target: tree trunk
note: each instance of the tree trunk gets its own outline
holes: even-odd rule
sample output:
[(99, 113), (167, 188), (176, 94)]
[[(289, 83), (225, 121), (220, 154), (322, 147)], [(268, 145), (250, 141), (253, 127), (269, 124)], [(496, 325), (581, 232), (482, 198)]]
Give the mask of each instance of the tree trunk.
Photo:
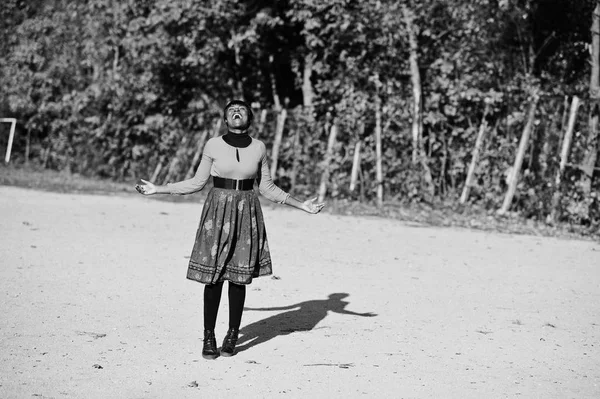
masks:
[(240, 50), (238, 41), (235, 38), (236, 35), (234, 30), (231, 28), (231, 36), (233, 44), (236, 68), (236, 74), (234, 90), (235, 94), (238, 99), (244, 100), (244, 96), (243, 83), (241, 79), (241, 75), (242, 65), (240, 55)]
[(557, 113), (552, 117), (551, 123), (545, 124), (543, 131), (544, 133), (541, 139), (543, 143), (539, 159), (540, 169), (539, 174), (544, 180), (548, 173), (552, 150), (555, 144), (556, 132), (560, 129), (559, 125), (560, 121), (560, 104), (559, 109)]
[(406, 24), (409, 36), (409, 42), (410, 52), (409, 59), (413, 97), (412, 141), (412, 160), (413, 164), (420, 164), (423, 170), (423, 175), (428, 195), (433, 199), (435, 192), (431, 171), (427, 162), (422, 135), (423, 130), (422, 111), (422, 88), (418, 58), (418, 52), (419, 48), (416, 33), (416, 27), (414, 23), (414, 17), (409, 9), (403, 3), (402, 8), (403, 17)]
[(592, 38), (591, 53), (591, 63), (592, 67), (590, 81), (590, 100), (589, 133), (584, 157), (581, 168), (583, 173), (582, 180), (582, 189), (584, 197), (585, 215), (589, 218), (589, 202), (595, 166), (597, 160), (598, 148), (599, 115), (600, 111), (599, 107), (600, 97), (600, 2), (597, 3), (593, 13), (593, 21), (591, 31)]
[(302, 154), (302, 149), (300, 139), (300, 129), (297, 127), (294, 133), (293, 150), (293, 158), (291, 174), (290, 179), (290, 192), (293, 191), (296, 185), (297, 175), (300, 158)]
[(276, 132), (273, 144), (271, 155), (271, 176), (274, 180), (276, 178), (278, 161), (279, 150), (281, 145), (284, 127), (287, 116), (287, 110), (284, 108), (278, 112), (276, 128)]
[(577, 113), (580, 103), (578, 96), (574, 96), (572, 102), (569, 115), (568, 123), (562, 144), (562, 148), (560, 156), (560, 161), (559, 168), (556, 175), (554, 191), (552, 202), (552, 207), (551, 214), (547, 217), (547, 222), (552, 223), (557, 221), (560, 199), (560, 188), (563, 174), (568, 161), (568, 157), (571, 145), (572, 138), (576, 120)]
[(539, 99), (539, 94), (534, 93), (528, 114), (528, 118), (522, 134), (518, 150), (509, 180), (509, 186), (502, 206), (498, 213), (503, 214), (507, 212), (512, 202), (515, 193), (519, 175), (523, 162), (531, 133), (533, 129), (536, 110)]
[(565, 94), (564, 101), (564, 105), (560, 128), (560, 134), (558, 147), (561, 148), (564, 137), (564, 132), (566, 131), (566, 127), (568, 122), (569, 112), (569, 96)]
[(315, 55), (312, 53), (309, 54), (304, 57), (304, 64), (302, 84), (303, 103), (304, 107), (312, 108), (313, 104), (314, 92), (311, 80)]
[(256, 137), (261, 136), (263, 133), (266, 122), (267, 114), (267, 109), (262, 109), (260, 115), (259, 123)]
[(214, 129), (212, 133), (212, 137), (218, 137), (223, 123), (223, 119), (219, 117), (216, 121), (214, 127)]
[(329, 178), (329, 170), (331, 161), (333, 157), (333, 150), (335, 143), (338, 130), (337, 126), (334, 122), (331, 127), (328, 142), (325, 159), (323, 163), (323, 170), (320, 183), (318, 194), (318, 201), (323, 203), (327, 190), (327, 186)]
[(382, 117), (381, 112), (381, 99), (377, 94), (376, 98), (375, 121), (375, 135), (376, 157), (376, 177), (377, 191), (376, 189), (377, 197), (377, 205), (380, 209), (383, 205), (383, 184), (382, 161), (382, 128), (381, 121)]
[(276, 78), (274, 72), (274, 67), (273, 65), (274, 59), (272, 55), (269, 58), (270, 67), (269, 72), (270, 81), (271, 85), (273, 99), (274, 103), (274, 107), (276, 111), (280, 111), (282, 107), (279, 95), (278, 94)]
[(43, 157), (42, 165), (43, 169), (46, 169), (48, 164), (51, 147), (51, 144), (49, 143), (47, 148), (44, 150)]
[(448, 193), (446, 178), (448, 158), (448, 148), (445, 129), (442, 129), (441, 133), (442, 147), (443, 152), (439, 182), (440, 192), (443, 196), (447, 196), (447, 191)]
[(278, 93), (276, 79), (274, 73), (273, 60), (273, 56), (269, 56), (269, 61), (271, 65), (270, 72), (269, 70), (274, 106), (277, 115), (275, 136), (271, 154), (271, 166), (270, 170), (271, 176), (274, 180), (276, 177), (277, 167), (279, 150), (282, 138), (284, 126), (287, 116), (287, 110), (283, 108)]
[(418, 44), (415, 32), (415, 28), (412, 14), (405, 5), (402, 5), (403, 16), (406, 24), (409, 36), (409, 44), (410, 48), (409, 59), (413, 97), (412, 139), (412, 163), (417, 165), (420, 154), (420, 144), (422, 140), (422, 91), (421, 80), (418, 61)]
[(478, 133), (473, 151), (470, 165), (468, 171), (464, 187), (460, 199), (460, 203), (463, 204), (466, 202), (469, 196), (470, 189), (472, 185), (475, 171), (479, 158), (482, 146), (484, 140), (488, 125), (487, 124), (487, 116), (489, 112), (490, 108), (489, 104), (486, 105)]

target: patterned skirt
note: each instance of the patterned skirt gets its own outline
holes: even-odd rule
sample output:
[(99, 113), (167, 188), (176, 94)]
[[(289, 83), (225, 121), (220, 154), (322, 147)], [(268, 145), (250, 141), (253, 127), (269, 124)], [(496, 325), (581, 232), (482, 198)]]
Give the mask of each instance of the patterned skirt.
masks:
[(216, 188), (212, 188), (208, 194), (202, 213), (187, 271), (187, 278), (206, 284), (212, 284), (227, 280), (237, 284), (250, 284), (253, 278), (272, 274), (272, 267), (263, 216), (258, 196), (254, 190), (244, 191)]

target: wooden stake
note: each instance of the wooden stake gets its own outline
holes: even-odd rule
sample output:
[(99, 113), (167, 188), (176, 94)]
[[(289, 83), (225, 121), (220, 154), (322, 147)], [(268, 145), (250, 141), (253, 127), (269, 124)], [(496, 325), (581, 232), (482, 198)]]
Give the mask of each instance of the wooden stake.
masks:
[(379, 96), (377, 94), (376, 98), (375, 121), (375, 135), (376, 157), (376, 175), (377, 191), (376, 189), (377, 197), (377, 206), (381, 208), (383, 205), (383, 184), (382, 161), (382, 128), (381, 121), (382, 117), (381, 112), (381, 101)]
[(349, 190), (354, 191), (358, 177), (358, 175), (360, 164), (360, 153), (362, 141), (358, 139), (355, 146), (353, 157), (353, 162), (351, 172), (351, 178)]
[(529, 138), (533, 129), (535, 115), (539, 98), (538, 94), (534, 93), (528, 114), (527, 122), (523, 130), (517, 154), (509, 181), (509, 186), (502, 206), (498, 213), (502, 215), (506, 213), (510, 207), (515, 193), (520, 171), (528, 144)]
[(163, 180), (163, 185), (165, 185), (169, 182), (176, 177), (177, 171), (186, 151), (186, 146), (188, 139), (185, 135), (182, 139), (174, 157), (170, 161), (167, 172)]
[(26, 140), (25, 159), (26, 164), (29, 164), (30, 152), (30, 146), (31, 136), (30, 129), (28, 129), (27, 132)]
[(479, 158), (485, 134), (487, 130), (487, 118), (490, 108), (489, 104), (486, 105), (478, 133), (473, 151), (470, 165), (468, 171), (465, 183), (460, 199), (460, 203), (463, 204), (467, 201), (469, 195), (470, 189), (473, 183), (473, 179), (475, 171)]
[(201, 157), (206, 140), (208, 136), (208, 131), (206, 128), (202, 133), (197, 143), (196, 148), (194, 155), (187, 172), (184, 179), (191, 179), (194, 175)]
[(159, 175), (163, 167), (164, 159), (165, 161), (165, 155), (161, 156), (155, 168), (154, 173), (153, 173), (150, 181), (153, 182), (155, 182)]
[(562, 145), (559, 168), (555, 180), (555, 189), (552, 200), (552, 207), (551, 214), (547, 217), (547, 222), (552, 223), (556, 222), (558, 214), (560, 199), (560, 188), (563, 174), (566, 167), (576, 120), (577, 112), (580, 105), (580, 99), (575, 95), (572, 100), (569, 116), (569, 118)]
[(321, 178), (318, 194), (318, 202), (323, 202), (324, 201), (327, 189), (327, 185), (329, 178), (329, 169), (330, 165), (333, 155), (333, 148), (335, 144), (336, 138), (338, 131), (337, 125), (334, 122), (331, 127), (328, 142), (324, 164), (324, 169), (322, 173)]

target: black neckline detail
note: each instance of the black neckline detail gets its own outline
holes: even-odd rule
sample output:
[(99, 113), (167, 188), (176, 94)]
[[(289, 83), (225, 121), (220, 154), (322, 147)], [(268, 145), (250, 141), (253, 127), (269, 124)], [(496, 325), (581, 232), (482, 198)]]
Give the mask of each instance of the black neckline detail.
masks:
[(245, 148), (251, 145), (252, 139), (248, 133), (237, 134), (233, 133), (228, 133), (224, 135), (223, 134), (222, 138), (227, 144), (236, 148)]

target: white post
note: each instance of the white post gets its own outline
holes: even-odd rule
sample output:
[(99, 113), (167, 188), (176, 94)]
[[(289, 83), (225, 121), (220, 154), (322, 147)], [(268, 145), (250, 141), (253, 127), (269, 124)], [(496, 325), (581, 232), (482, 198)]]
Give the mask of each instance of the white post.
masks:
[(5, 159), (5, 163), (9, 163), (11, 153), (11, 149), (13, 144), (15, 129), (17, 120), (14, 118), (0, 118), (0, 122), (4, 122), (11, 123), (11, 126), (9, 136)]
[(355, 185), (356, 187), (356, 182), (358, 177), (358, 173), (360, 165), (360, 155), (361, 145), (361, 141), (360, 139), (356, 141), (353, 159), (353, 162), (351, 172), (350, 191), (354, 191)]

